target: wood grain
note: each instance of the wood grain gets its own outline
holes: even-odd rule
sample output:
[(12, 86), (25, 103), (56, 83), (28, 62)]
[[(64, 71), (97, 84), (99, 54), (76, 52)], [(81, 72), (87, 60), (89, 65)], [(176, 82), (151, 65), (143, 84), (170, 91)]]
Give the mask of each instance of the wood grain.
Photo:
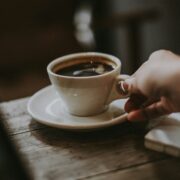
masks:
[[(40, 124), (31, 118), (26, 109), (28, 98), (12, 101), (0, 104), (1, 117), (12, 140), (16, 145), (21, 156), (26, 159), (27, 165), (30, 169), (35, 180), (68, 179), (114, 179), (125, 179), (126, 177), (134, 179), (138, 178), (142, 179), (146, 177), (155, 177), (159, 175), (155, 173), (151, 176), (151, 172), (158, 171), (158, 164), (165, 164), (166, 161), (173, 169), (168, 172), (175, 172), (172, 170), (178, 168), (180, 161), (159, 153), (145, 149), (144, 144), (144, 135), (146, 132), (143, 124), (138, 124), (124, 123), (118, 126), (98, 131), (82, 133), (64, 131), (59, 129), (51, 128)], [(164, 171), (162, 167), (160, 171)], [(179, 173), (177, 173), (177, 177), (179, 177)]]
[(180, 165), (180, 162), (175, 159), (167, 159), (169, 160), (164, 160), (152, 163), (145, 164), (138, 166), (133, 167), (128, 169), (121, 170), (121, 171), (110, 172), (107, 174), (103, 174), (96, 176), (88, 177), (84, 178), (87, 179), (100, 180), (107, 179), (120, 180), (118, 179), (124, 180), (131, 179), (133, 176), (133, 179), (144, 180), (150, 179), (151, 180), (161, 180), (159, 179), (166, 180), (179, 180), (180, 178), (180, 173), (179, 169)]

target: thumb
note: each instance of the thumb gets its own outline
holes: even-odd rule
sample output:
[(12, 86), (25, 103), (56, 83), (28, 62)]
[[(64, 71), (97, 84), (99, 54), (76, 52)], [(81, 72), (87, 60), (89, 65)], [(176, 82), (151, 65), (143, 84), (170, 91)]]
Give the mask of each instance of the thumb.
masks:
[(126, 79), (125, 80), (123, 83), (123, 87), (129, 94), (133, 94), (137, 92), (136, 82), (135, 77), (132, 76)]

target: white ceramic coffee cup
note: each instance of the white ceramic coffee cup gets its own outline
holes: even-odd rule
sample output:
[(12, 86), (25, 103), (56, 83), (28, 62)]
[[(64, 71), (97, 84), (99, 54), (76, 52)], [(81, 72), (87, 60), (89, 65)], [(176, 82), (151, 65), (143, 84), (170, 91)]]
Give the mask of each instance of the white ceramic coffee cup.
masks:
[[(54, 87), (60, 96), (64, 103), (66, 110), (71, 114), (79, 116), (87, 116), (94, 115), (100, 113), (108, 108), (108, 106), (113, 100), (127, 97), (127, 95), (120, 87), (120, 82), (124, 80), (128, 76), (120, 75), (121, 66), (121, 62), (117, 57), (107, 54), (95, 52), (85, 52), (81, 53), (77, 53), (68, 55), (58, 58), (51, 62), (47, 67), (47, 71), (51, 82)], [(104, 62), (110, 64), (114, 66), (113, 70), (103, 74), (94, 76), (79, 77), (67, 76), (56, 74), (56, 71), (65, 67), (85, 61), (91, 61), (91, 60), (100, 62)]]

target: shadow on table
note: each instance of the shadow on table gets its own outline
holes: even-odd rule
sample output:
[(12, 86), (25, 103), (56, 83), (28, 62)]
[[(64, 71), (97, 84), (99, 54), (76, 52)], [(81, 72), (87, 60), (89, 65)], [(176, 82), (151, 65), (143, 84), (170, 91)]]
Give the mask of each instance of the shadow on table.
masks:
[(125, 155), (129, 159), (137, 153), (136, 156), (140, 158), (143, 157), (147, 160), (158, 159), (164, 158), (164, 155), (162, 154), (145, 149), (144, 144), (144, 136), (147, 131), (146, 127), (148, 123), (131, 123), (127, 122), (105, 129), (87, 132), (74, 132), (62, 130), (56, 128), (52, 128), (44, 125), (41, 125), (33, 120), (32, 120), (28, 128), (32, 129), (31, 125), (32, 127), (36, 123), (40, 125), (42, 128), (36, 131), (31, 131), (31, 135), (33, 136), (44, 144), (52, 147), (58, 149), (71, 147), (79, 153), (91, 153), (97, 151), (101, 151), (105, 152), (106, 151), (110, 153), (112, 150), (112, 154), (115, 151), (122, 154), (121, 156)]
[(119, 139), (123, 137), (123, 138), (130, 135), (133, 138), (139, 138), (142, 142), (146, 131), (146, 124), (142, 123), (136, 124), (134, 124), (127, 122), (111, 127), (97, 130), (89, 131), (82, 131), (84, 132), (78, 131), (64, 130), (56, 128), (53, 128), (39, 123), (34, 120), (33, 119), (29, 125), (29, 129), (33, 130), (35, 126), (37, 130), (38, 131), (31, 131), (32, 135), (43, 142), (44, 143), (48, 145), (54, 146), (58, 146), (58, 142), (63, 141), (68, 142), (66, 141), (80, 143), (84, 142), (88, 143), (97, 142), (105, 142), (109, 140), (114, 140)]
[(23, 179), (24, 180), (28, 180), (32, 179), (30, 176), (30, 174), (26, 168), (24, 167), (22, 162), (19, 156), (18, 155), (17, 150), (16, 148), (7, 134), (7, 133), (5, 130), (3, 122), (3, 119), (0, 114), (0, 179), (3, 180), (8, 180), (12, 179), (15, 180), (19, 180)]

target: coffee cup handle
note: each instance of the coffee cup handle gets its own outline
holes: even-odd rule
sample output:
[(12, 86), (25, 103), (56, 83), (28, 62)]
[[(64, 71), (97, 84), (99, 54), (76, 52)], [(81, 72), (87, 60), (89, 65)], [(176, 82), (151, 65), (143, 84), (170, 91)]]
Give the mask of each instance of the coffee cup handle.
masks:
[(111, 103), (113, 100), (120, 99), (124, 99), (130, 96), (130, 93), (126, 90), (124, 89), (123, 82), (131, 76), (124, 74), (120, 74), (122, 75), (118, 75), (114, 83), (109, 97), (107, 101), (107, 104)]

